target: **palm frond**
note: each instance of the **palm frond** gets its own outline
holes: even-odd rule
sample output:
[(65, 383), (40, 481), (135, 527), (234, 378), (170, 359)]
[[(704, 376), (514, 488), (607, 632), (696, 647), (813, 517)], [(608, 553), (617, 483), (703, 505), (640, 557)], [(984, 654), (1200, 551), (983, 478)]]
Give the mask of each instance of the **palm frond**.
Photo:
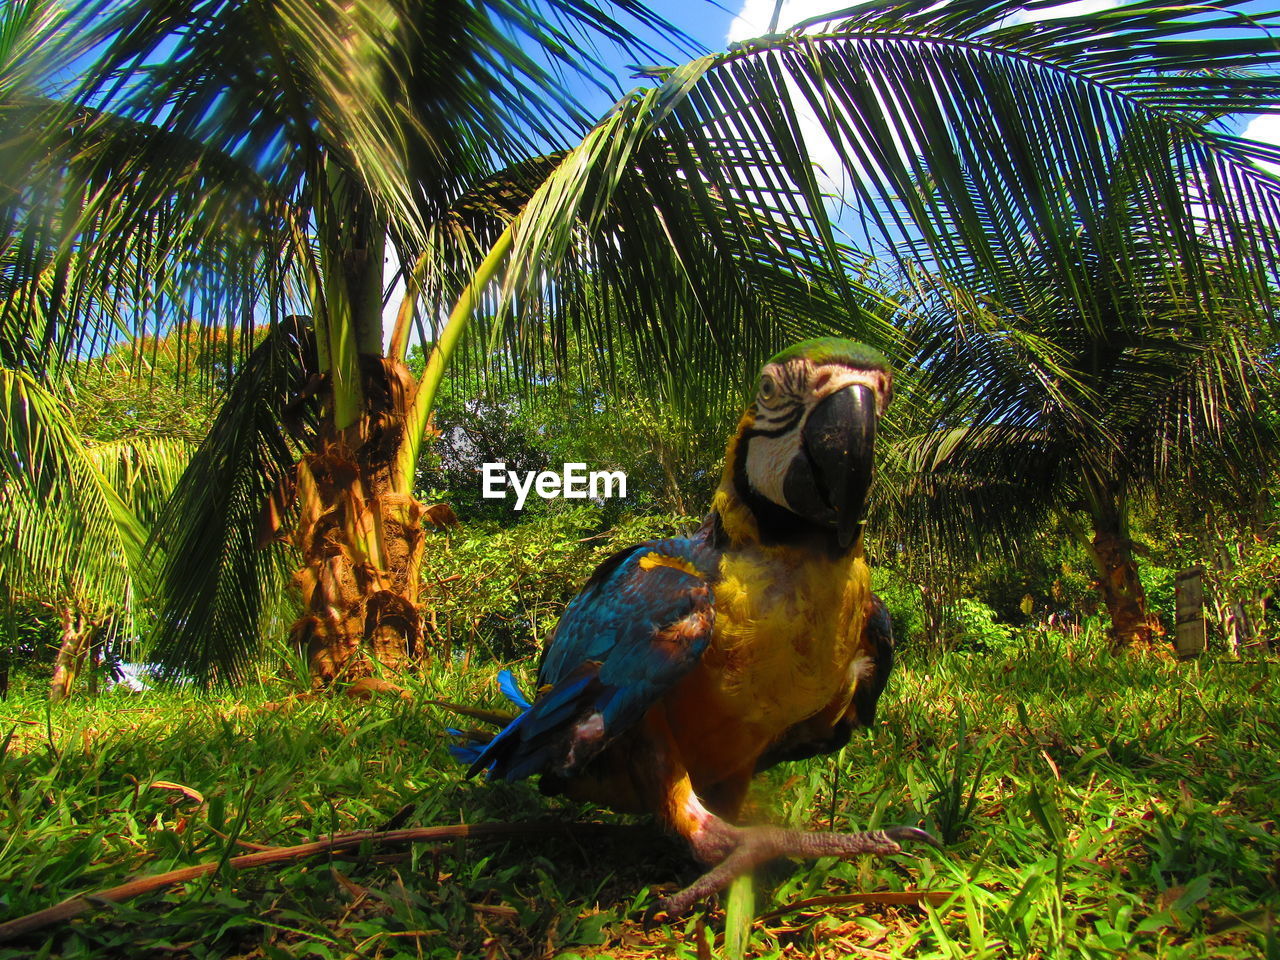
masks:
[[(1257, 281), (1207, 238), (1201, 238), (1193, 266), (1171, 258), (1160, 238), (1131, 237), (1125, 252), (1133, 270), (1124, 282), (1116, 281), (1110, 249), (1076, 233), (1065, 242), (1075, 255), (1069, 267), (1044, 251), (1027, 272), (1009, 267), (982, 273), (980, 295), (937, 278), (916, 284), (912, 335), (920, 350), (891, 419), (899, 435), (889, 457), (896, 487), (881, 519), (895, 528), (924, 530), (962, 555), (975, 553), (992, 537), (1011, 545), (1051, 513), (1085, 507), (1089, 488), (1102, 478), (1119, 495), (1147, 495), (1207, 474), (1260, 477), (1275, 468), (1280, 436), (1275, 419), (1261, 414), (1275, 394), (1276, 375), (1270, 354), (1272, 315), (1252, 293)], [(1076, 291), (1107, 304), (1110, 288), (1117, 296), (1100, 328), (1084, 322)]]
[(38, 500), (46, 499), (54, 487), (79, 471), (83, 461), (83, 448), (66, 409), (58, 397), (44, 384), (29, 373), (0, 366), (0, 471), (0, 485), (20, 489), (24, 494)]
[(261, 537), (263, 517), (278, 490), (289, 488), (299, 453), (314, 437), (319, 398), (307, 390), (314, 364), (314, 341), (305, 317), (295, 317), (274, 327), (252, 353), (231, 386), (221, 411), (161, 512), (151, 541), (160, 569), (161, 602), (150, 657), (166, 675), (224, 682), (237, 679), (262, 645), (264, 620), (274, 611), (296, 560), (286, 545)]
[[(521, 362), (544, 362), (573, 337), (584, 337), (602, 352), (612, 329), (623, 329), (657, 379), (667, 371), (694, 370), (699, 380), (746, 382), (742, 372), (789, 338), (831, 330), (880, 342), (905, 361), (899, 339), (868, 316), (876, 302), (847, 279), (868, 269), (865, 258), (841, 243), (811, 166), (814, 122), (836, 152), (851, 181), (849, 197), (871, 243), (977, 297), (1031, 310), (1048, 277), (1081, 329), (1097, 335), (1126, 322), (1126, 298), (1141, 290), (1156, 299), (1183, 292), (1153, 289), (1163, 264), (1176, 264), (1181, 286), (1203, 282), (1201, 237), (1235, 262), (1233, 276), (1263, 304), (1271, 297), (1280, 185), (1255, 164), (1274, 151), (1222, 133), (1209, 121), (1226, 111), (1271, 109), (1280, 80), (1261, 69), (1243, 74), (1242, 64), (1277, 64), (1280, 53), (1262, 28), (1224, 39), (1221, 30), (1243, 24), (1230, 4), (1218, 14), (1189, 16), (1150, 1), (1045, 25), (1007, 24), (1008, 5), (973, 1), (953, 4), (871, 3), (660, 73), (660, 86), (625, 97), (575, 149), (554, 159), (527, 203), (461, 238), (451, 224), (450, 253), (429, 263), (423, 289), (460, 289), (456, 272), (474, 268), (509, 224), (515, 241), (501, 291), (490, 293), (473, 356), (489, 357), (497, 338), (514, 345)], [(1057, 356), (1060, 346), (1016, 323), (998, 339), (1038, 368), (1038, 388), (1011, 384), (1029, 405), (1047, 390), (1060, 408), (1098, 428), (1096, 396)], [(1083, 251), (1111, 265), (1086, 280), (1074, 266)], [(973, 369), (971, 383), (994, 374), (994, 362)], [(1217, 72), (1185, 73), (1186, 59)], [(447, 302), (426, 305), (429, 317), (447, 309)], [(1018, 300), (1007, 296), (1020, 276)]]
[(118, 493), (145, 529), (150, 529), (188, 465), (194, 451), (193, 445), (182, 439), (143, 436), (90, 445), (85, 452), (86, 458), (106, 484)]
[(485, 295), (469, 345), (472, 362), (488, 364), (500, 342), (512, 350), (518, 380), (561, 368), (571, 343), (584, 344), (588, 356), (598, 358), (604, 382), (610, 382), (612, 348), (619, 334), (651, 373), (655, 399), (723, 402), (726, 392), (708, 385), (747, 382), (760, 361), (799, 337), (837, 332), (872, 341), (890, 341), (892, 334), (867, 308), (880, 298), (853, 278), (864, 266), (854, 252), (811, 226), (822, 223), (822, 199), (811, 186), (786, 190), (762, 186), (748, 199), (725, 184), (766, 182), (762, 170), (786, 162), (803, 169), (802, 149), (793, 130), (790, 141), (775, 148), (756, 144), (757, 153), (775, 150), (761, 160), (726, 139), (697, 155), (661, 127), (710, 61), (697, 61), (662, 88), (629, 98), (575, 149), (513, 170), (499, 183), (502, 202), (485, 201), (483, 192), (468, 198), (468, 208), (433, 226), (434, 243), (419, 260), (415, 282), (429, 313), (465, 282), (502, 235), (511, 236), (512, 250), (502, 281)]
[(0, 98), (6, 129), (29, 131), (24, 177), (2, 201), (9, 242), (12, 314), (38, 335), (41, 363), (100, 348), (125, 330), (135, 338), (193, 317), (209, 327), (247, 333), (263, 315), (275, 322), (313, 300), (311, 216), (329, 201), (326, 170), (339, 169), (359, 190), (358, 204), (399, 238), (422, 238), (426, 222), (493, 169), (528, 154), (527, 140), (559, 143), (585, 127), (570, 86), (581, 81), (608, 86), (598, 51), (607, 48), (637, 59), (689, 48), (692, 42), (634, 0), (604, 5), (561, 0), (531, 5), (522, 0), (443, 6), (384, 0), (338, 3), (189, 0), (153, 5), (86, 0), (72, 6), (57, 30), (29, 28), (20, 49), (56, 50), (84, 65), (70, 99), (60, 99), (56, 71), (24, 71), (20, 95)]
[[(0, 563), (6, 592), (50, 603), (65, 602), (95, 616), (111, 615), (125, 638), (136, 637), (135, 618), (148, 591), (144, 550), (149, 522), (171, 487), (189, 452), (185, 444), (168, 441), (133, 440), (83, 447), (56, 397), (12, 371), (0, 371), (0, 381), (22, 384), (22, 406), (41, 420), (39, 434), (54, 441), (34, 440), (28, 424), (7, 433), (18, 441), (13, 457), (39, 466), (6, 476), (0, 486)], [(3, 419), (12, 425), (13, 409), (10, 404)]]

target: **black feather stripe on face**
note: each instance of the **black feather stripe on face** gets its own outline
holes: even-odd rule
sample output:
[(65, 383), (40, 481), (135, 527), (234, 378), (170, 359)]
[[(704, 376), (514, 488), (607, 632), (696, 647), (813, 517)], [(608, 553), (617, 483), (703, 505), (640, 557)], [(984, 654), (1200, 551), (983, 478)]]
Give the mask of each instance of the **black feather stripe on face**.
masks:
[(805, 414), (805, 407), (797, 402), (776, 426), (769, 429), (763, 429), (753, 426), (749, 426), (744, 429), (740, 437), (740, 444), (744, 446), (754, 437), (758, 436), (775, 437), (781, 436), (798, 427)]

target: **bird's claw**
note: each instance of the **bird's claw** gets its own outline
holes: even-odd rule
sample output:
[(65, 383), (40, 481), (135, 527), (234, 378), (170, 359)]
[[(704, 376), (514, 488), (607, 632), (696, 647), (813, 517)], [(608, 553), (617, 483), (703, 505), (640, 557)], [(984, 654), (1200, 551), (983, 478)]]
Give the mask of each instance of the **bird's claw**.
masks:
[(675, 884), (659, 884), (654, 892), (665, 894), (657, 897), (644, 911), (642, 918), (643, 929), (646, 933), (650, 933), (657, 927), (679, 919), (680, 913), (671, 909), (671, 900), (679, 895), (679, 890)]
[[(809, 834), (801, 832), (754, 828), (741, 831), (740, 843), (722, 861), (688, 887), (658, 901), (646, 917), (646, 921), (662, 916), (665, 923), (679, 918), (696, 902), (723, 889), (735, 878), (767, 860), (786, 855), (814, 857), (829, 855), (848, 856), (857, 854), (892, 855), (903, 853), (899, 842), (921, 842), (940, 849), (942, 845), (931, 834), (920, 828), (903, 826), (860, 834)], [(831, 842), (830, 849), (819, 848), (824, 839)]]
[[(938, 849), (943, 849), (944, 845), (927, 831), (917, 827), (899, 826), (884, 831), (885, 836), (896, 843), (902, 841), (907, 841), (924, 843)], [(902, 852), (898, 850), (893, 852)]]
[(698, 900), (715, 896), (714, 892), (710, 893), (692, 892), (688, 889), (662, 899), (656, 906), (656, 916), (661, 918), (657, 923), (672, 923), (680, 920)]

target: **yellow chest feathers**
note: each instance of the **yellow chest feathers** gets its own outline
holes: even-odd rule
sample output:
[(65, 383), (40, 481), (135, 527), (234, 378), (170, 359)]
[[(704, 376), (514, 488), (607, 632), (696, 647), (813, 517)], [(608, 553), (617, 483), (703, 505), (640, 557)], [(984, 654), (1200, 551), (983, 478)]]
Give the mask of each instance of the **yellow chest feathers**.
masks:
[(836, 697), (850, 690), (855, 659), (859, 654), (870, 589), (869, 572), (860, 544), (850, 555), (839, 559), (796, 555), (796, 551), (760, 546), (726, 555), (722, 561), (720, 582), (715, 585), (716, 624), (712, 642), (702, 659), (713, 679), (717, 698), (733, 703), (735, 714), (751, 724), (778, 732), (826, 707)]

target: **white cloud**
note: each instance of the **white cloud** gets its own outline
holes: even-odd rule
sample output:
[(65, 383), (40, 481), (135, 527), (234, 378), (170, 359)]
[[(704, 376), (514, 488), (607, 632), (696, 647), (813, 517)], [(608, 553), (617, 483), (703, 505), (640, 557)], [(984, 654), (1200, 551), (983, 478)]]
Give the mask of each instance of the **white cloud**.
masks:
[[(827, 136), (816, 116), (803, 102), (803, 97), (792, 87), (792, 98), (797, 107), (801, 131), (807, 150), (818, 172), (818, 183), (821, 190), (835, 196), (846, 194), (847, 179), (838, 151)], [(744, 0), (742, 7), (728, 29), (727, 42), (735, 43), (767, 34), (776, 6), (776, 0)], [(779, 33), (809, 18), (848, 8), (848, 4), (835, 0), (784, 0), (777, 27)]]
[[(1280, 115), (1259, 115), (1250, 120), (1246, 125), (1240, 135), (1244, 138), (1280, 146)], [(1260, 165), (1265, 169), (1274, 174), (1280, 176), (1280, 164), (1265, 163)]]
[[(729, 28), (727, 42), (738, 42), (767, 34), (777, 0), (745, 0)], [(1010, 23), (1030, 22), (1090, 14), (1118, 6), (1121, 0), (1072, 0), (1074, 1), (1031, 12), (1020, 8), (1011, 14)], [(784, 0), (777, 27), (779, 32), (807, 19), (847, 9), (850, 3), (839, 0)]]
[[(849, 173), (845, 171), (837, 150), (827, 137), (816, 117), (803, 103), (803, 99), (793, 90), (793, 101), (797, 103), (802, 134), (810, 156), (819, 173), (819, 187), (834, 196), (848, 198)], [(727, 37), (728, 43), (737, 43), (767, 34), (775, 10), (776, 0), (744, 0), (737, 15), (730, 25)], [(1007, 22), (1011, 24), (1034, 22), (1095, 13), (1120, 6), (1124, 0), (1075, 0), (1032, 11), (1021, 8), (1012, 11)], [(781, 33), (803, 21), (848, 8), (848, 0), (784, 0), (776, 30)], [(1280, 115), (1261, 115), (1251, 118), (1240, 134), (1244, 138), (1280, 145)], [(1266, 169), (1280, 177), (1280, 164), (1261, 164)], [(897, 144), (899, 151), (913, 152), (919, 144)], [(815, 26), (814, 32), (821, 30), (823, 26)], [(939, 0), (943, 5), (950, 0)]]
[[(776, 6), (775, 0), (746, 0), (730, 26), (727, 38), (728, 42), (739, 42), (766, 34)], [(834, 0), (784, 0), (778, 26), (778, 31), (784, 31), (795, 24), (810, 18), (848, 8), (849, 4)]]
[(1119, 5), (1119, 0), (1075, 0), (1049, 8), (1032, 11), (1020, 9), (1015, 12), (1010, 19), (1011, 24), (1039, 21), (1085, 15), (1113, 8)]

